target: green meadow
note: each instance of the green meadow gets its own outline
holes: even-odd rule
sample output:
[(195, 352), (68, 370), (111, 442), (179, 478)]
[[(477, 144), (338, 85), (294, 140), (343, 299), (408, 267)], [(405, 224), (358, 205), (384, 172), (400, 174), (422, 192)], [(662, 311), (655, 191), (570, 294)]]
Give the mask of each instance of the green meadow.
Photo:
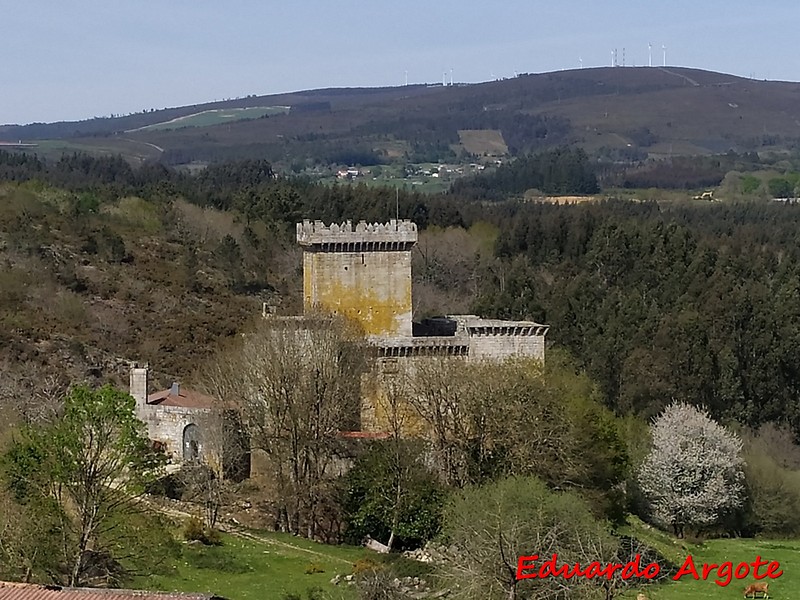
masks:
[(208, 110), (143, 127), (136, 131), (172, 130), (187, 127), (203, 127), (228, 123), (246, 119), (254, 119), (269, 115), (286, 114), (291, 107), (285, 106), (270, 106), (266, 107), (236, 108)]

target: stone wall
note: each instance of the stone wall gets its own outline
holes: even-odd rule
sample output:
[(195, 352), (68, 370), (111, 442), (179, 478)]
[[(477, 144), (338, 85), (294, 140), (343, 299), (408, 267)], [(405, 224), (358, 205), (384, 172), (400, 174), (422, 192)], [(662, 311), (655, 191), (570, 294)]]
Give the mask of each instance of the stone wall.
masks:
[(200, 458), (212, 466), (218, 466), (217, 452), (214, 448), (213, 440), (207, 439), (213, 436), (212, 413), (209, 409), (151, 405), (137, 406), (137, 417), (147, 425), (149, 438), (165, 445), (167, 455), (175, 465), (183, 461), (184, 455), (184, 432), (189, 425), (195, 425), (200, 429), (199, 452)]
[(342, 252), (336, 253), (304, 252), (304, 303), (306, 311), (321, 310), (333, 312), (344, 315), (359, 323), (368, 336), (401, 336), (408, 337), (412, 336), (411, 251), (382, 251), (378, 252)]
[(469, 354), (470, 360), (493, 360), (498, 361), (516, 356), (521, 357), (531, 357), (543, 361), (545, 353), (545, 335), (525, 335), (510, 333), (484, 333), (470, 336), (469, 341), (470, 352)]
[(372, 224), (360, 223), (354, 227), (349, 222), (327, 226), (320, 222), (306, 222), (297, 224), (297, 239), (304, 250), (304, 303), (306, 312), (317, 310), (330, 311), (345, 315), (360, 324), (368, 336), (387, 337), (412, 337), (412, 297), (411, 250), (417, 240), (416, 224), (406, 221), (392, 221), (385, 224)]

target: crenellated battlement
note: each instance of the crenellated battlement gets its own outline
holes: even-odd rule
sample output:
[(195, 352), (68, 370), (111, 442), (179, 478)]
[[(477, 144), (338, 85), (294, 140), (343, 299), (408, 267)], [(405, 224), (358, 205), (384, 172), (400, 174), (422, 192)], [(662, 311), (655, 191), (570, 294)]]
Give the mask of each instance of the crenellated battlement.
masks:
[(305, 220), (297, 225), (297, 240), (300, 245), (311, 250), (336, 251), (410, 250), (417, 241), (418, 233), (416, 224), (408, 220), (397, 220), (393, 219), (386, 223), (368, 223), (361, 221), (353, 227), (351, 220), (340, 224), (325, 225), (322, 221)]

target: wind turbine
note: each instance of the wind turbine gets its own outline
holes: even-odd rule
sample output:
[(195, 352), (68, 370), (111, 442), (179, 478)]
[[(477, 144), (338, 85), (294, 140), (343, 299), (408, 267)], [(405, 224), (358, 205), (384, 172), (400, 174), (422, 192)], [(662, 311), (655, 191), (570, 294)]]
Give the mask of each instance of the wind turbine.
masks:
[(666, 64), (666, 49), (667, 49), (665, 45), (662, 45), (663, 57), (663, 65), (665, 68)]
[(583, 62), (582, 57), (579, 57), (579, 63), (581, 70), (583, 67)]
[(648, 42), (648, 66), (652, 68), (652, 44)]

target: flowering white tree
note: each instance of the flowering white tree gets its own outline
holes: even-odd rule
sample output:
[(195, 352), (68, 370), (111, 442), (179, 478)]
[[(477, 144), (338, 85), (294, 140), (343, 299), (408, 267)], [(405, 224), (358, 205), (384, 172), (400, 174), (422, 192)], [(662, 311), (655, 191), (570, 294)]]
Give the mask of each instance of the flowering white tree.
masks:
[(741, 455), (742, 443), (737, 435), (727, 430), (708, 416), (707, 412), (682, 402), (674, 402), (651, 424), (652, 448), (638, 472), (639, 485), (649, 503), (652, 518), (663, 525), (672, 527), (675, 534), (682, 537), (685, 526), (701, 527), (715, 524), (728, 512), (742, 505), (744, 485), (743, 462)]

